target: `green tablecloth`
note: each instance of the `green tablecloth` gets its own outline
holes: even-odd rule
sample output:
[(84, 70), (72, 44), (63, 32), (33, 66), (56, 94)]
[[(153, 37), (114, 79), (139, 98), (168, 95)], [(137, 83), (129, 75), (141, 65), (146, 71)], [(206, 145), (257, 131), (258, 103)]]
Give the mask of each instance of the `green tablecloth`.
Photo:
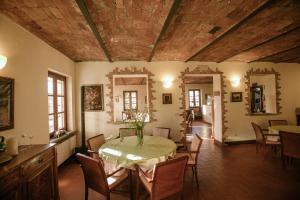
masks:
[(279, 134), (279, 131), (284, 131), (288, 132), (299, 133), (300, 135), (300, 126), (284, 125), (280, 125), (282, 126), (273, 126), (269, 127), (269, 133), (274, 134)]
[(144, 136), (144, 143), (141, 147), (137, 145), (137, 136), (131, 136), (129, 137), (124, 137), (123, 142), (121, 139), (117, 139), (111, 140), (103, 144), (99, 150), (99, 154), (104, 161), (115, 167), (123, 167), (133, 169), (135, 164), (139, 164), (138, 165), (145, 170), (152, 169), (155, 164), (159, 162), (165, 161), (169, 156), (173, 156), (176, 151), (176, 144), (171, 140), (165, 138), (154, 136)]

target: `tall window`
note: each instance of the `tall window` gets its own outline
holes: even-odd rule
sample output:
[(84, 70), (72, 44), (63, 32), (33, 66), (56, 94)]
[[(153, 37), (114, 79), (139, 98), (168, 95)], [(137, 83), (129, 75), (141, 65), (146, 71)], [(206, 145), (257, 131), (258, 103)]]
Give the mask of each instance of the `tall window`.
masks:
[(132, 111), (130, 110), (136, 111), (137, 109), (137, 91), (125, 91), (123, 92), (124, 106), (124, 111)]
[(198, 89), (190, 89), (188, 95), (189, 93), (189, 107), (191, 108), (195, 107), (199, 107), (200, 105), (200, 90)]
[(51, 138), (56, 130), (65, 130), (67, 129), (66, 124), (66, 77), (56, 74), (52, 72), (48, 72), (48, 100), (49, 128), (49, 132)]

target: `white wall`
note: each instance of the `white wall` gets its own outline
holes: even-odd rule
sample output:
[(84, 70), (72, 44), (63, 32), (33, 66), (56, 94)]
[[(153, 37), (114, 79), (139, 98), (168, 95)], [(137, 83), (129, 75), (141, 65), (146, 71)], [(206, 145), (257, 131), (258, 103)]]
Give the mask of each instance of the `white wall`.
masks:
[(5, 137), (16, 136), (21, 144), (28, 143), (28, 141), (23, 141), (20, 136), (24, 134), (33, 136), (31, 143), (38, 144), (49, 142), (48, 125), (48, 110), (47, 87), (47, 81), (48, 69), (64, 74), (68, 77), (68, 113), (68, 126), (74, 130), (76, 129), (75, 122), (75, 97), (73, 84), (75, 80), (74, 75), (74, 62), (35, 36), (19, 26), (4, 16), (0, 14), (0, 25), (1, 29), (0, 34), (0, 54), (7, 56), (8, 60), (6, 67), (0, 71), (0, 76), (10, 77), (15, 80), (15, 99), (14, 103), (15, 109), (15, 113), (14, 122), (15, 128), (7, 131), (0, 132), (0, 135), (4, 135)]
[[(236, 135), (247, 138), (254, 138), (254, 134), (250, 122), (256, 122), (267, 127), (267, 120), (272, 119), (287, 119), (291, 124), (295, 124), (295, 116), (294, 111), (295, 107), (300, 107), (300, 90), (298, 89), (300, 85), (299, 77), (300, 77), (300, 64), (294, 64), (252, 63), (251, 64), (236, 62), (229, 62), (219, 63), (189, 62), (187, 63), (181, 62), (115, 62), (111, 63), (105, 62), (82, 62), (76, 64), (76, 91), (80, 94), (80, 85), (85, 84), (109, 84), (108, 79), (104, 76), (117, 67), (122, 68), (134, 66), (138, 68), (145, 67), (153, 73), (155, 82), (154, 87), (155, 92), (154, 94), (155, 100), (153, 100), (155, 110), (158, 110), (155, 114), (158, 121), (147, 125), (146, 128), (146, 133), (151, 133), (152, 127), (159, 126), (171, 127), (172, 137), (179, 137), (180, 123), (182, 120), (179, 109), (181, 102), (179, 99), (181, 96), (180, 82), (178, 78), (181, 72), (187, 67), (193, 68), (201, 65), (201, 68), (205, 70), (208, 66), (213, 69), (217, 68), (223, 72), (225, 76), (226, 91), (225, 100), (227, 101), (225, 109), (227, 110), (226, 117), (228, 129), (224, 135)], [(244, 77), (246, 73), (251, 67), (258, 68), (273, 68), (282, 74), (280, 83), (282, 88), (281, 102), (283, 114), (272, 116), (246, 116), (245, 98), (242, 102), (234, 103), (230, 103), (230, 92), (243, 91), (243, 99), (245, 96), (245, 83)], [(109, 117), (106, 112), (102, 112), (92, 113), (90, 112), (86, 114), (86, 126), (87, 138), (101, 132), (107, 135), (117, 135), (118, 129), (121, 125), (108, 124)], [(163, 77), (170, 74), (174, 79), (173, 86), (169, 89), (163, 88), (162, 83)], [(162, 93), (173, 93), (173, 104), (162, 104), (161, 97)], [(229, 80), (232, 75), (237, 75), (242, 78), (240, 86), (236, 88), (232, 87)], [(80, 111), (80, 95), (77, 94), (77, 110)], [(214, 134), (218, 134), (217, 139), (221, 141), (220, 129)], [(111, 100), (105, 95), (104, 101), (107, 103)], [(104, 91), (107, 96), (108, 90), (106, 86)], [(78, 124), (80, 124), (80, 116), (78, 115)], [(106, 106), (105, 110), (110, 109)]]

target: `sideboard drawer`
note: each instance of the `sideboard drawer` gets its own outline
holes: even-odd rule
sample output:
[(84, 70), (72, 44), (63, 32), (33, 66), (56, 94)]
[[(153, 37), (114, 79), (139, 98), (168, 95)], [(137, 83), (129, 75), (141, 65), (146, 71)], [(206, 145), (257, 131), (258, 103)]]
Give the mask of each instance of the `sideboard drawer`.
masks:
[(47, 161), (55, 156), (55, 151), (54, 153), (53, 149), (54, 148), (50, 149), (41, 154), (26, 162), (23, 168), (23, 173), (25, 176), (28, 175), (32, 174), (33, 172), (43, 166)]
[(5, 176), (0, 179), (0, 193), (4, 192), (11, 189), (12, 188), (16, 186), (20, 183), (20, 171), (18, 167), (17, 169), (11, 172)]

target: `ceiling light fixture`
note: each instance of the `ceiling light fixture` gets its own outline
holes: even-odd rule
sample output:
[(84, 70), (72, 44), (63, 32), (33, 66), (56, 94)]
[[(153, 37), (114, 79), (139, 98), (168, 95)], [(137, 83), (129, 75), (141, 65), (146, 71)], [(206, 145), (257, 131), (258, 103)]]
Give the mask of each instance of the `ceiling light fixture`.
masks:
[(171, 88), (173, 84), (173, 77), (172, 77), (168, 75), (164, 77), (163, 80), (163, 87), (166, 88)]
[(238, 87), (240, 84), (240, 80), (242, 79), (238, 76), (232, 76), (230, 80), (230, 82), (233, 88), (234, 87)]
[(7, 62), (7, 57), (6, 57), (2, 55), (0, 55), (0, 70), (4, 68)]

